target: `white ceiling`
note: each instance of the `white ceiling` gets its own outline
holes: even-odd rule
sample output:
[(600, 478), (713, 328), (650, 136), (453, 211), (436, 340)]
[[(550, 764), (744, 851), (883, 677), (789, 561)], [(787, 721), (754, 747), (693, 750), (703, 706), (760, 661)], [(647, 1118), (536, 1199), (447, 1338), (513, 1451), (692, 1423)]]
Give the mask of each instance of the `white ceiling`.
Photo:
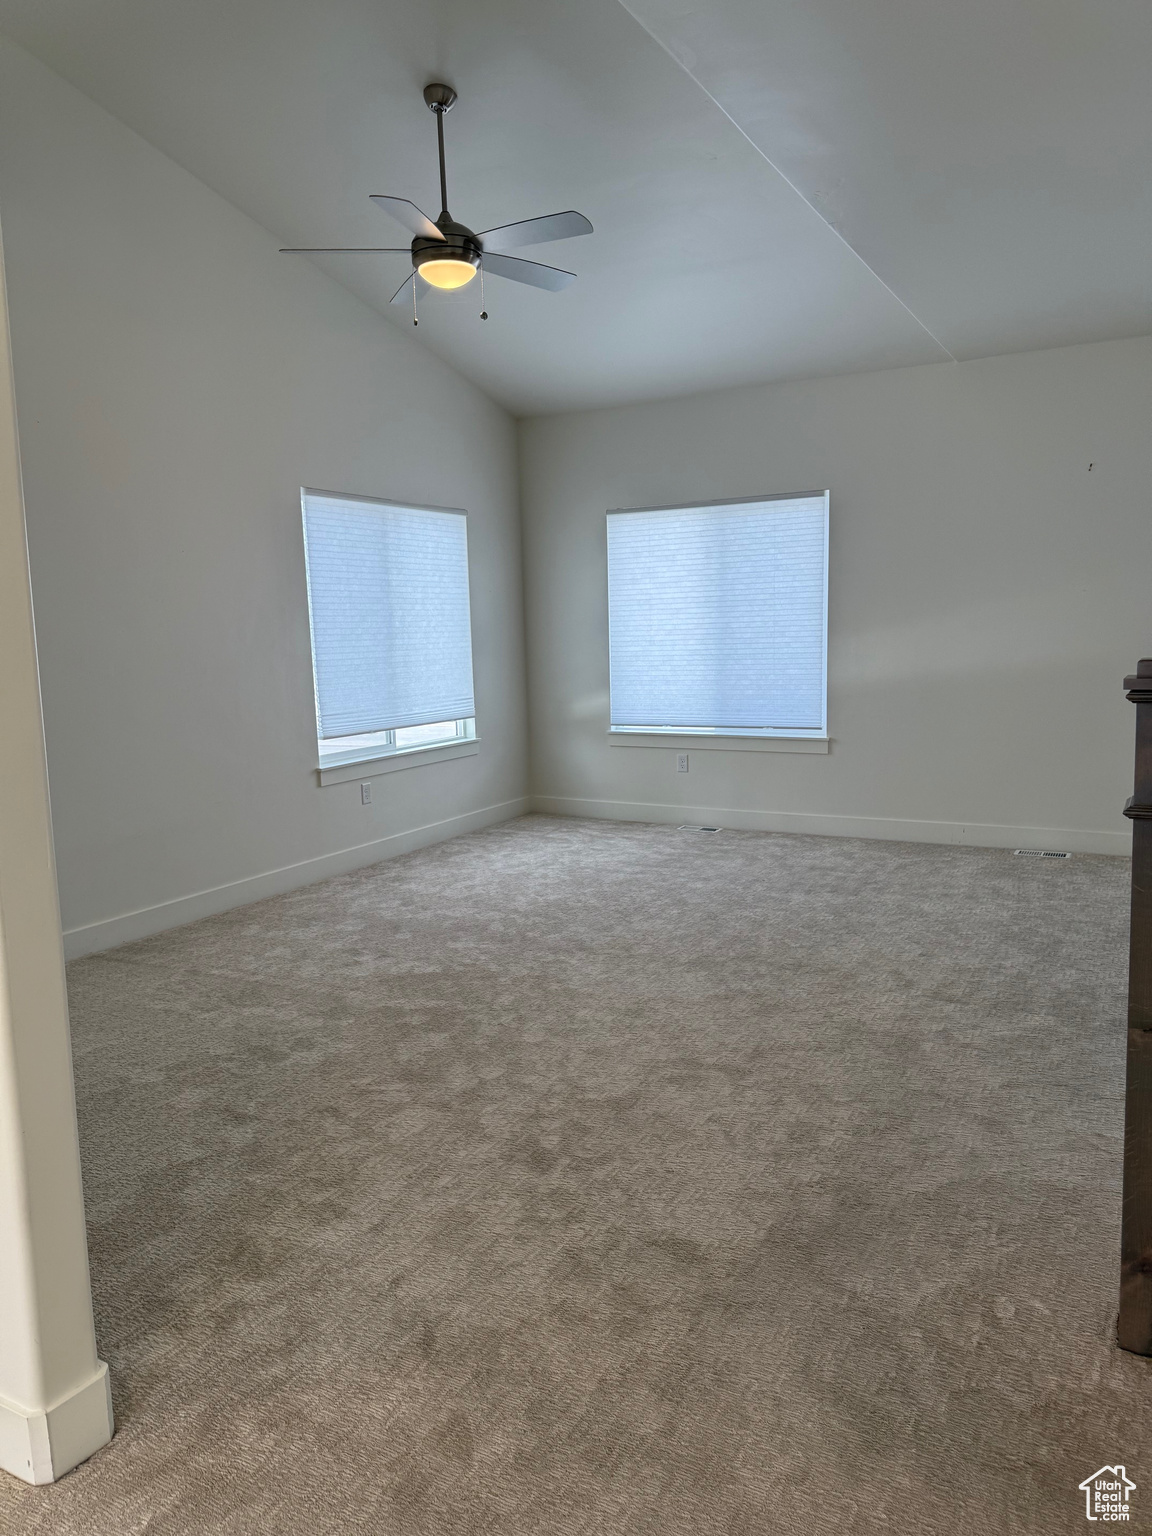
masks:
[[(405, 234), (366, 200), (375, 191), (411, 197), (433, 215), (438, 211), (434, 124), (419, 95), (428, 78), (446, 78), (461, 94), (446, 123), (451, 211), (475, 229), (575, 206), (593, 220), (594, 236), (517, 253), (574, 268), (580, 279), (559, 296), (488, 280), (486, 324), (472, 290), (422, 309), (420, 339), (517, 413), (578, 408), (758, 381), (958, 358), (1152, 331), (1152, 5), (1142, 0), (626, 0), (436, 0), (0, 0), (0, 28), (288, 243), (405, 244)], [(404, 257), (326, 257), (326, 269), (401, 326), (412, 319), (386, 302), (407, 271)]]

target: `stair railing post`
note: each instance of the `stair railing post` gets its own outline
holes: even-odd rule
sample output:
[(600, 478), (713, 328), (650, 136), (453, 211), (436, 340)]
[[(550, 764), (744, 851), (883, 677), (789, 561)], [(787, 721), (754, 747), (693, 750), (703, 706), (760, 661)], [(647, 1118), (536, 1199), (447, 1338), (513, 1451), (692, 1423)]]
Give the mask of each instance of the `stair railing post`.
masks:
[(1117, 1339), (1122, 1348), (1143, 1355), (1152, 1355), (1152, 658), (1139, 661), (1136, 674), (1125, 679), (1127, 698), (1137, 706), (1134, 791), (1123, 812), (1132, 822), (1133, 842), (1122, 1221), (1120, 1300)]

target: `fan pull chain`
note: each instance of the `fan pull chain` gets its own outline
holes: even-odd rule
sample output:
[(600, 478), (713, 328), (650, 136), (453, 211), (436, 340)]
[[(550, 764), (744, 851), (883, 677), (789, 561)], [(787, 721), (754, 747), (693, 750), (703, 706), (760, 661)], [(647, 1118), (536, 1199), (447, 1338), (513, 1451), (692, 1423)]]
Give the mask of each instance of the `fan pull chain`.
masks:
[(488, 320), (488, 314), (485, 306), (484, 289), (484, 269), (482, 260), (481, 259), (480, 267), (482, 307), (480, 317), (482, 321)]
[(417, 314), (416, 299), (416, 274), (414, 273), (412, 279), (413, 315), (413, 322), (414, 326), (418, 326), (419, 322)]

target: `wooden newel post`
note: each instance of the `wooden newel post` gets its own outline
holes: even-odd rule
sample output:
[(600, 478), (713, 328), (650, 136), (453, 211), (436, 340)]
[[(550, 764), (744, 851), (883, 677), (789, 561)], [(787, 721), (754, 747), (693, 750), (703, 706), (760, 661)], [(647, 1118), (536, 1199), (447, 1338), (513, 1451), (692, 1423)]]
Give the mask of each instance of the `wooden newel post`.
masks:
[(1134, 793), (1123, 810), (1133, 825), (1130, 951), (1121, 1266), (1118, 1342), (1123, 1349), (1152, 1356), (1152, 658), (1139, 661), (1136, 674), (1124, 680), (1128, 699), (1137, 705)]

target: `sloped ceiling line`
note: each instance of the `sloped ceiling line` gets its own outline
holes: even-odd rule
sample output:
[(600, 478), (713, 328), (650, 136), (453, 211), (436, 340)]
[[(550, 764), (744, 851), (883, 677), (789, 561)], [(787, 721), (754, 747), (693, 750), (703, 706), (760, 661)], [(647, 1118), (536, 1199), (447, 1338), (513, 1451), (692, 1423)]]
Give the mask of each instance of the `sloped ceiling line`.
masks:
[(821, 221), (851, 254), (908, 314), (950, 361), (958, 361), (953, 354), (901, 297), (865, 259), (826, 216), (772, 159), (765, 150), (702, 82), (682, 57), (624, 0), (618, 0), (619, 4), (733, 126), (770, 168)]

